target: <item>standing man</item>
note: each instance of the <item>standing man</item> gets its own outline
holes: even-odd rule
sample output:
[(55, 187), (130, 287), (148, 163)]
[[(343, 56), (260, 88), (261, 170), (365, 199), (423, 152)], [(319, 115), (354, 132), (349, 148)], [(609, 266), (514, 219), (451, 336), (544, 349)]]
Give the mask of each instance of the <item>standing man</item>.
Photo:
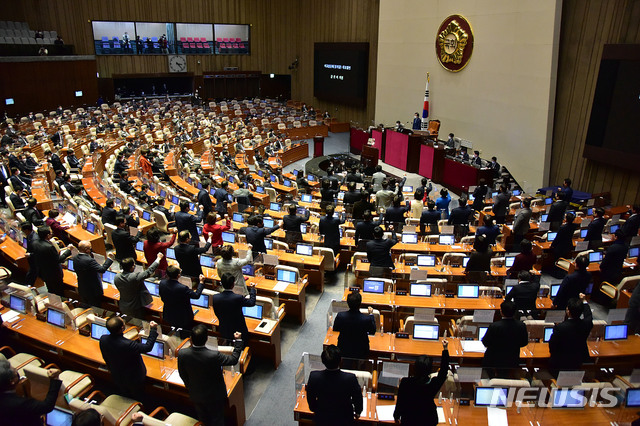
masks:
[(518, 284), (513, 287), (505, 297), (505, 301), (509, 301), (513, 300), (517, 311), (527, 315), (536, 310), (536, 300), (540, 286), (539, 282), (535, 283), (531, 281), (531, 274), (527, 271), (523, 270), (518, 273)]
[(564, 200), (568, 203), (572, 202), (573, 194), (573, 190), (571, 187), (572, 182), (570, 178), (565, 178), (563, 182), (563, 186), (558, 190), (563, 193), (564, 193)]
[(309, 210), (305, 210), (305, 216), (297, 216), (297, 206), (291, 203), (288, 208), (288, 215), (283, 216), (283, 228), (285, 231), (285, 241), (290, 247), (295, 246), (296, 243), (304, 241), (301, 230), (301, 224), (306, 222), (309, 220), (310, 214)]
[(137, 255), (135, 250), (136, 244), (140, 239), (142, 234), (139, 230), (136, 236), (132, 236), (126, 228), (126, 218), (120, 215), (116, 217), (116, 223), (117, 229), (113, 230), (112, 235), (112, 240), (115, 250), (115, 259), (122, 263), (123, 259), (130, 258), (136, 259)]
[(374, 172), (372, 176), (373, 190), (375, 192), (380, 191), (382, 188), (382, 183), (385, 179), (386, 177), (385, 173), (382, 172), (382, 167), (381, 165), (377, 165), (375, 169), (375, 174)]
[(207, 327), (203, 324), (198, 324), (193, 329), (191, 335), (191, 347), (182, 349), (178, 354), (178, 371), (189, 393), (191, 399), (195, 406), (198, 418), (205, 426), (224, 426), (224, 410), (227, 398), (227, 391), (221, 366), (236, 365), (243, 349), (242, 334), (238, 332), (234, 332), (234, 349), (232, 355), (228, 355), (206, 348), (208, 332)]
[(368, 306), (368, 314), (364, 314), (360, 312), (362, 297), (359, 292), (355, 291), (347, 296), (348, 311), (338, 313), (333, 324), (333, 330), (339, 332), (338, 343), (341, 352), (344, 356), (349, 358), (366, 359), (369, 355), (369, 334), (375, 334), (376, 330), (375, 320), (372, 307)]
[(563, 218), (565, 214), (568, 204), (565, 200), (565, 193), (559, 191), (556, 195), (557, 200), (550, 206), (548, 214), (547, 221), (550, 222), (550, 231), (557, 231), (562, 223)]
[(633, 205), (632, 211), (630, 215), (621, 228), (625, 234), (625, 236), (629, 243), (633, 237), (638, 235), (638, 231), (640, 228), (640, 205)]
[(51, 230), (48, 226), (43, 226), (38, 229), (38, 238), (32, 242), (33, 251), (31, 255), (38, 264), (38, 275), (45, 283), (49, 292), (62, 296), (64, 288), (63, 277), (63, 270), (61, 266), (71, 254), (72, 245), (68, 245), (65, 249), (58, 252), (49, 239), (53, 237)]
[(214, 312), (220, 323), (219, 330), (221, 337), (230, 340), (234, 338), (234, 333), (240, 331), (245, 338), (245, 344), (249, 334), (245, 319), (243, 314), (242, 307), (253, 307), (256, 303), (256, 291), (255, 284), (252, 284), (249, 293), (249, 299), (232, 291), (235, 284), (235, 276), (226, 273), (220, 278), (224, 291), (213, 296), (212, 304)]
[(101, 274), (105, 272), (113, 263), (114, 255), (111, 251), (102, 266), (92, 257), (92, 247), (90, 242), (84, 240), (79, 242), (78, 247), (78, 254), (72, 258), (75, 272), (77, 276), (78, 290), (81, 302), (90, 306), (100, 307), (102, 303), (103, 291)]
[(524, 237), (530, 229), (530, 220), (532, 216), (532, 211), (530, 207), (531, 203), (531, 199), (525, 197), (521, 204), (521, 209), (517, 213), (514, 219), (512, 230), (513, 238), (513, 247), (519, 247), (520, 242), (524, 239)]
[(420, 118), (419, 114), (416, 112), (414, 115), (414, 116), (412, 124), (412, 130), (421, 130), (421, 127), (422, 121)]
[(354, 419), (358, 419), (363, 409), (363, 401), (360, 387), (354, 374), (340, 371), (341, 352), (339, 348), (334, 345), (329, 345), (322, 353), (321, 358), (326, 369), (321, 371), (311, 371), (306, 389), (309, 407), (315, 415), (314, 424), (327, 426), (340, 425), (349, 425), (354, 423)]
[(125, 258), (120, 264), (122, 271), (115, 276), (114, 283), (120, 294), (119, 303), (120, 311), (124, 314), (140, 319), (144, 317), (144, 312), (143, 308), (151, 303), (153, 299), (144, 284), (144, 280), (152, 275), (158, 266), (161, 259), (164, 257), (162, 253), (158, 253), (155, 261), (149, 266), (147, 270), (135, 273), (135, 262), (133, 258)]
[(180, 211), (175, 214), (175, 221), (178, 232), (185, 231), (185, 230), (189, 232), (191, 236), (191, 244), (197, 245), (199, 241), (199, 237), (197, 228), (197, 224), (202, 221), (203, 215), (201, 210), (202, 206), (197, 210), (195, 215), (189, 214), (189, 201), (183, 200), (179, 203)]
[(528, 345), (528, 334), (526, 326), (524, 323), (514, 318), (516, 311), (516, 304), (511, 301), (505, 300), (500, 306), (502, 319), (492, 323), (488, 328), (482, 340), (483, 345), (487, 348), (485, 352), (482, 365), (486, 368), (498, 369), (498, 375), (501, 377), (511, 377), (508, 373), (510, 369), (514, 369), (518, 367), (520, 359), (520, 348)]
[(587, 344), (587, 339), (593, 326), (592, 315), (591, 309), (585, 300), (585, 295), (581, 293), (578, 298), (569, 299), (566, 310), (566, 313), (568, 317), (565, 321), (554, 326), (553, 333), (549, 342), (549, 350), (550, 354), (549, 363), (549, 367), (553, 370), (557, 371), (572, 370), (579, 370), (583, 362), (589, 359), (589, 352)]
[(109, 333), (101, 336), (99, 344), (102, 355), (110, 372), (113, 383), (118, 387), (121, 394), (132, 399), (139, 400), (144, 393), (144, 385), (147, 371), (141, 355), (152, 350), (158, 335), (156, 322), (151, 321), (149, 335), (146, 343), (144, 344), (124, 337), (125, 323), (121, 317), (114, 315), (107, 320), (106, 327)]
[(495, 223), (500, 225), (505, 223), (506, 217), (509, 211), (509, 197), (506, 186), (503, 183), (500, 187), (498, 195), (495, 198), (492, 210), (494, 214), (495, 218)]
[(458, 207), (454, 208), (451, 212), (448, 219), (448, 225), (454, 225), (454, 233), (457, 239), (460, 239), (468, 234), (469, 228), (469, 221), (472, 216), (474, 212), (468, 205), (466, 197), (464, 195), (459, 198), (459, 202)]
[(587, 228), (587, 234), (584, 239), (584, 241), (589, 241), (589, 249), (593, 250), (599, 248), (602, 244), (602, 233), (606, 224), (606, 220), (604, 218), (604, 209), (599, 207), (594, 210), (594, 214), (595, 218), (589, 224)]
[(202, 189), (200, 189), (197, 195), (197, 200), (199, 204), (203, 207), (202, 212), (202, 217), (207, 218), (208, 214), (213, 210), (213, 205), (211, 200), (209, 191), (210, 189), (210, 182), (208, 179), (204, 179), (201, 183)]
[(189, 287), (179, 282), (180, 273), (180, 269), (170, 264), (166, 271), (168, 277), (161, 281), (159, 287), (159, 294), (163, 303), (163, 320), (167, 323), (174, 327), (183, 329), (179, 337), (184, 338), (188, 337), (190, 331), (193, 326), (194, 313), (190, 301), (192, 299), (199, 299), (204, 288), (204, 275), (199, 275), (199, 284), (195, 292)]
[[(194, 278), (198, 277), (203, 274), (202, 267), (199, 259), (199, 255), (207, 252), (211, 246), (211, 241), (208, 241), (203, 248), (189, 243), (189, 231), (181, 231), (178, 235), (179, 244), (174, 249), (176, 260), (177, 260), (184, 275)], [(210, 237), (213, 234), (209, 234)]]
[(111, 224), (117, 227), (116, 222), (117, 212), (114, 208), (114, 198), (109, 198), (106, 202), (104, 207), (101, 213), (101, 220), (103, 224)]
[(264, 240), (267, 235), (269, 235), (281, 227), (278, 224), (271, 228), (264, 228), (263, 218), (260, 216), (252, 216), (247, 221), (250, 226), (241, 228), (239, 232), (246, 235), (247, 243), (252, 245), (252, 249), (254, 260), (260, 255), (267, 252)]
[(334, 205), (327, 205), (325, 209), (325, 216), (320, 219), (318, 228), (319, 232), (323, 238), (323, 243), (324, 247), (331, 248), (336, 256), (340, 251), (340, 239), (339, 226), (344, 223), (344, 220), (334, 216)]
[(388, 227), (391, 231), (391, 237), (383, 240), (384, 232), (380, 226), (376, 226), (373, 231), (373, 240), (367, 242), (366, 247), (367, 257), (370, 264), (370, 273), (372, 276), (383, 275), (385, 272), (390, 271), (395, 267), (391, 255), (391, 249), (398, 241), (394, 227), (392, 225)]
[(620, 282), (622, 274), (624, 261), (626, 257), (628, 249), (626, 242), (625, 234), (622, 229), (618, 229), (615, 233), (615, 240), (607, 249), (599, 267), (600, 271), (600, 277), (602, 282), (606, 281), (614, 285)]
[(556, 295), (553, 300), (554, 309), (566, 309), (569, 300), (573, 298), (578, 298), (580, 293), (584, 293), (592, 278), (587, 269), (590, 263), (587, 255), (581, 255), (575, 261), (576, 269), (573, 273), (568, 275), (564, 278)]
[(228, 197), (228, 190), (227, 192), (228, 184), (228, 180), (223, 180), (220, 188), (217, 188), (214, 194), (214, 198), (216, 199), (216, 204), (215, 208), (218, 213), (222, 216), (228, 213), (227, 209)]
[(572, 212), (568, 212), (566, 215), (565, 223), (559, 228), (556, 236), (551, 245), (551, 248), (554, 254), (556, 260), (561, 257), (565, 258), (573, 249), (573, 245), (572, 240), (574, 232), (577, 226), (574, 222), (575, 216)]

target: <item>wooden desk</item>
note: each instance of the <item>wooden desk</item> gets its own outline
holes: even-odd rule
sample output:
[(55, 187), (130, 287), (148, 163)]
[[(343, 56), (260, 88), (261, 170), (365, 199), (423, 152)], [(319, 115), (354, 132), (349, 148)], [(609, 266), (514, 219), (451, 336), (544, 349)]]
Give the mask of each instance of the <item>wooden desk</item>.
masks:
[(77, 246), (80, 241), (86, 240), (91, 242), (92, 250), (93, 252), (106, 256), (105, 240), (103, 234), (93, 234), (83, 229), (81, 225), (76, 225), (65, 230), (73, 243)]
[[(307, 143), (301, 143), (293, 146), (288, 149), (284, 150), (281, 155), (282, 163), (283, 167), (287, 166), (297, 161), (304, 159), (308, 157), (308, 147)], [(324, 135), (325, 137), (328, 135)]]

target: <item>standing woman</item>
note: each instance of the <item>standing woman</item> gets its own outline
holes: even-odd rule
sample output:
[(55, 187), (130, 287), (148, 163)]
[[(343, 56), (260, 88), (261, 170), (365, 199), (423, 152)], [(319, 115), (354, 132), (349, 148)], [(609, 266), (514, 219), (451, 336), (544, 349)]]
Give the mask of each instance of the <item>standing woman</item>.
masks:
[(160, 239), (163, 233), (155, 226), (147, 232), (147, 238), (144, 242), (143, 248), (147, 265), (151, 265), (156, 259), (158, 253), (162, 253), (163, 257), (160, 261), (155, 273), (157, 277), (165, 278), (166, 272), (168, 266), (166, 258), (166, 250), (171, 247), (175, 243), (177, 231), (175, 228), (170, 228), (171, 238), (168, 242), (162, 242)]
[(447, 189), (442, 188), (440, 192), (440, 197), (436, 201), (436, 206), (437, 210), (441, 212), (442, 216), (442, 219), (448, 219), (449, 215), (449, 205), (451, 201), (451, 197), (449, 194)]
[(414, 194), (414, 200), (411, 200), (410, 209), (412, 218), (420, 218), (422, 214), (424, 207), (424, 201), (423, 203), (424, 195), (424, 191), (422, 187), (419, 187)]
[(234, 258), (236, 254), (232, 245), (225, 245), (221, 247), (219, 253), (222, 258), (217, 261), (216, 266), (218, 276), (221, 277), (225, 274), (230, 274), (235, 278), (235, 282), (233, 292), (245, 296), (249, 294), (242, 271), (243, 266), (250, 264), (253, 258), (251, 249), (252, 245), (248, 243), (249, 251), (248, 249), (244, 259)]

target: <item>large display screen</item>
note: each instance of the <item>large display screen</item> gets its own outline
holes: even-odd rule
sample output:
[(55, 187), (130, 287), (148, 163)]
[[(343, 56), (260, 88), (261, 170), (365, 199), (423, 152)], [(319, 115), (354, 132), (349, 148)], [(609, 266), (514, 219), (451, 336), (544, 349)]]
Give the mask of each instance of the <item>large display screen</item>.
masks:
[(315, 43), (314, 48), (314, 96), (319, 99), (350, 105), (364, 107), (367, 101), (369, 50), (369, 43)]

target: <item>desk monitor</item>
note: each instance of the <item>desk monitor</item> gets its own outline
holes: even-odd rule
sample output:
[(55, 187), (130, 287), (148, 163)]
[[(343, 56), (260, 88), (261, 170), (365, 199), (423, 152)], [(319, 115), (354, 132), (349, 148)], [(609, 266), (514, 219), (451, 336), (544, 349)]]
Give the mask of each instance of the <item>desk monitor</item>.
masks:
[(92, 222), (87, 222), (87, 227), (86, 229), (88, 233), (94, 234), (96, 229), (96, 225)]
[(345, 192), (340, 191), (337, 195), (337, 199), (341, 201), (343, 201)]
[(442, 245), (453, 245), (455, 241), (454, 236), (455, 235), (440, 235), (439, 238), (439, 244)]
[(247, 264), (242, 267), (242, 274), (245, 275), (251, 276), (255, 276), (255, 268), (253, 264)]
[(554, 241), (557, 235), (557, 232), (548, 232), (547, 235), (547, 241), (550, 242)]
[(306, 216), (307, 212), (307, 210), (303, 207), (297, 207), (296, 210), (296, 215), (298, 215), (304, 217)]
[(137, 242), (136, 243), (136, 250), (139, 251), (144, 251), (144, 243), (143, 241), (139, 241)]
[(548, 216), (548, 214), (542, 214), (541, 217), (541, 222), (547, 222)]
[(548, 343), (553, 333), (553, 327), (545, 327), (544, 329), (544, 333), (543, 342)]
[(22, 245), (24, 249), (27, 249), (28, 245), (28, 241), (26, 237), (23, 237), (22, 241)]
[(69, 258), (67, 261), (67, 269), (72, 272), (74, 272), (74, 262), (72, 258)]
[(68, 410), (63, 409), (58, 407), (54, 407), (52, 411), (46, 414), (46, 426), (71, 426), (73, 422), (73, 412)]
[(556, 297), (557, 294), (560, 288), (561, 284), (552, 284), (551, 287), (551, 297)]
[(101, 324), (95, 323), (91, 323), (91, 332), (90, 337), (96, 340), (100, 340), (101, 335), (109, 334), (109, 332), (106, 327), (106, 326)]
[(113, 284), (114, 283), (114, 279), (116, 275), (113, 271), (110, 271), (108, 270), (104, 272), (102, 276), (103, 281), (109, 283), (109, 284)]
[(271, 175), (270, 177), (270, 181), (273, 183), (277, 181), (277, 177), (275, 175)]
[(197, 225), (196, 228), (199, 236), (202, 236), (203, 228), (202, 226)]
[(307, 177), (307, 181), (312, 182), (316, 181), (315, 180), (315, 176), (311, 174), (308, 174)]
[(265, 228), (270, 228), (274, 227), (275, 222), (273, 221), (275, 220), (269, 217), (264, 217), (263, 220), (263, 224)]
[(469, 256), (465, 256), (464, 258), (463, 256), (462, 266), (466, 268), (467, 265), (470, 258)]
[(147, 221), (151, 221), (151, 212), (145, 210), (145, 211), (142, 212), (142, 218)]
[(404, 185), (402, 189), (402, 192), (409, 193), (413, 192), (413, 186)]
[(179, 200), (178, 196), (172, 195), (171, 198), (171, 203), (173, 204), (177, 204), (175, 205), (179, 204)]
[(296, 246), (296, 254), (301, 255), (308, 256), (312, 256), (313, 254), (313, 245), (309, 244), (299, 243)]
[(640, 254), (640, 247), (631, 247), (628, 252), (628, 257), (631, 258), (637, 258)]
[(196, 186), (199, 190), (202, 190), (202, 183), (200, 182), (198, 182)]
[(545, 205), (551, 205), (553, 202), (553, 198), (549, 197), (545, 199)]
[(435, 266), (436, 262), (436, 255), (430, 255), (418, 255), (417, 258), (417, 264), (418, 266), (429, 267)]
[(384, 292), (384, 281), (378, 280), (365, 279), (363, 283), (363, 292), (370, 293), (383, 294)]
[(519, 189), (514, 189), (512, 193), (513, 196), (517, 196), (521, 195), (521, 190)]
[(435, 324), (414, 324), (413, 337), (414, 339), (431, 340), (438, 340), (439, 336), (439, 325)]
[(26, 306), (27, 306), (25, 298), (12, 294), (10, 296), (10, 309), (17, 311), (24, 314), (26, 313)]
[(627, 330), (628, 324), (620, 324), (618, 325), (609, 325), (605, 326), (605, 332), (604, 339), (605, 341), (610, 340), (623, 340), (627, 339)]
[[(161, 341), (157, 341), (157, 339), (154, 343), (152, 350), (143, 354), (160, 359), (164, 359), (164, 343)], [(142, 344), (146, 344), (148, 339), (142, 336), (141, 341)]]
[(220, 171), (219, 175), (221, 176), (219, 177), (225, 178), (226, 176), (226, 174), (222, 171)]
[(159, 296), (159, 283), (148, 280), (144, 280), (144, 284), (148, 292), (153, 296)]
[(513, 289), (514, 285), (506, 285), (505, 288), (505, 295), (508, 295), (511, 291)]
[(14, 103), (14, 98), (5, 98), (5, 105), (14, 105), (15, 101)]
[(300, 223), (300, 230), (302, 234), (306, 234), (307, 233), (308, 225), (306, 223), (302, 223), (301, 225)]
[(264, 187), (260, 186), (257, 186), (256, 189), (256, 193), (263, 194), (265, 193)]
[(631, 388), (631, 387), (627, 389), (626, 394), (625, 403), (626, 407), (640, 407), (640, 388)]
[(234, 198), (232, 194), (227, 194), (227, 201), (229, 202), (233, 202), (234, 200)]
[(505, 267), (509, 268), (513, 266), (515, 259), (516, 256), (514, 255), (507, 255), (509, 256), (505, 256)]
[(234, 183), (235, 179), (233, 175), (232, 177), (231, 174), (228, 178), (228, 180), (230, 183)]
[(583, 408), (586, 402), (585, 395), (585, 389), (569, 388), (557, 388), (552, 390), (552, 408)]
[(167, 195), (166, 190), (162, 189), (161, 189), (159, 193), (160, 197), (164, 198)]
[(259, 320), (262, 319), (263, 306), (258, 304), (257, 304), (252, 307), (248, 307), (244, 306), (242, 307), (243, 315), (246, 317), (257, 319)]
[(403, 233), (401, 239), (402, 243), (407, 244), (417, 244), (418, 240), (418, 235), (415, 233)]
[(172, 259), (175, 260), (175, 249), (173, 248), (167, 248), (166, 252), (166, 256), (168, 259)]
[(590, 295), (592, 292), (594, 283), (592, 282), (590, 282), (585, 289), (584, 294), (586, 295)]
[(201, 255), (200, 258), (200, 265), (204, 267), (211, 268), (215, 268), (215, 262), (214, 258), (208, 255)]
[(244, 218), (242, 214), (237, 212), (234, 212), (232, 218), (233, 221), (240, 223), (244, 223)]
[(280, 212), (281, 210), (281, 206), (279, 203), (271, 202), (270, 205), (269, 209), (276, 212)]
[(56, 309), (50, 308), (48, 308), (47, 313), (47, 322), (58, 327), (65, 328), (65, 313)]
[(458, 288), (458, 292), (457, 296), (460, 298), (478, 298), (479, 296), (479, 286), (477, 285), (459, 285)]
[(478, 340), (480, 340), (481, 341), (484, 337), (488, 329), (488, 327), (478, 327)]
[(210, 306), (210, 296), (207, 294), (202, 293), (200, 297), (197, 299), (190, 299), (191, 305), (206, 309)]
[(603, 252), (599, 251), (589, 252), (589, 262), (592, 263), (598, 263), (602, 261), (603, 259)]
[(615, 233), (620, 227), (619, 223), (614, 225), (610, 225), (609, 229), (609, 233), (611, 234), (615, 234)]
[(292, 187), (292, 182), (290, 180), (286, 179), (283, 180), (283, 185), (287, 187)]
[(277, 281), (278, 281), (290, 283), (295, 283), (296, 281), (296, 273), (293, 271), (286, 270), (282, 269), (278, 269), (277, 272), (277, 277), (276, 275)]
[(311, 203), (313, 198), (311, 194), (302, 194), (301, 196), (301, 200), (302, 202)]
[(210, 195), (216, 196), (215, 195), (216, 188), (215, 190), (215, 188), (211, 188), (209, 191)]
[(223, 242), (230, 243), (232, 244), (235, 243), (235, 233), (231, 232), (227, 232), (225, 231), (221, 233)]
[(264, 172), (262, 170), (258, 170), (257, 174), (258, 174), (259, 177), (263, 177), (264, 176)]
[(297, 177), (299, 172), (297, 169), (294, 169), (292, 173), (293, 175)]
[(410, 294), (411, 296), (415, 296), (430, 297), (431, 295), (431, 286), (430, 284), (420, 283), (411, 283), (410, 286)]
[(491, 194), (492, 197), (496, 197), (498, 194), (498, 192), (497, 191), (493, 191)]
[(498, 407), (506, 407), (507, 403), (508, 391), (508, 387), (476, 387), (475, 390), (474, 406), (485, 407), (485, 406)]
[(581, 229), (580, 232), (580, 238), (586, 238), (588, 231), (588, 230), (586, 227), (585, 229)]
[(273, 248), (273, 239), (264, 239), (265, 244), (265, 248), (268, 250), (272, 250)]

